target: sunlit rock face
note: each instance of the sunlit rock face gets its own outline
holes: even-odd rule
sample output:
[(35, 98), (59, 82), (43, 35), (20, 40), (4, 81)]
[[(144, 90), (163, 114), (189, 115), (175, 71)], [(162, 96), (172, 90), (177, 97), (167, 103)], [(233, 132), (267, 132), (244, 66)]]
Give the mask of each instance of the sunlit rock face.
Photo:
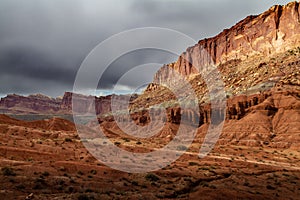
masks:
[(178, 58), (177, 62), (166, 65), (155, 75), (155, 82), (160, 83), (168, 79), (172, 79), (174, 73), (169, 67), (174, 69), (181, 74), (187, 76), (198, 73), (198, 70), (203, 70), (207, 66), (211, 64), (218, 65), (233, 60), (240, 60), (242, 61), (252, 56), (258, 55), (271, 56), (274, 54), (284, 52), (290, 49), (296, 48), (300, 41), (300, 13), (299, 2), (292, 2), (284, 6), (277, 5), (272, 7), (267, 11), (262, 14), (255, 16), (250, 16), (241, 21), (229, 29), (227, 29), (218, 35), (212, 38), (201, 40), (194, 46), (189, 48)]

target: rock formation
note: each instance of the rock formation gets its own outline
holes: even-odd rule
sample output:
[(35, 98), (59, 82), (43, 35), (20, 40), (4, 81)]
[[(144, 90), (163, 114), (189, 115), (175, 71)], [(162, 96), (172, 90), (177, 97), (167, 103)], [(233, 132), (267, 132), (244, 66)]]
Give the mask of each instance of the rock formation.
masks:
[[(254, 146), (270, 144), (286, 148), (292, 147), (291, 138), (295, 138), (296, 145), (298, 140), (299, 122), (295, 122), (299, 119), (300, 99), (300, 16), (299, 2), (293, 2), (283, 6), (277, 5), (260, 15), (248, 17), (229, 29), (225, 30), (215, 37), (199, 41), (195, 46), (189, 48), (180, 56), (176, 62), (163, 66), (155, 75), (153, 83), (149, 85), (143, 94), (132, 103), (132, 107), (136, 109), (142, 106), (149, 108), (155, 105), (162, 104), (166, 106), (166, 117), (165, 121), (174, 124), (187, 123), (198, 123), (201, 138), (199, 142), (203, 141), (206, 130), (208, 124), (213, 123), (211, 117), (213, 112), (210, 103), (206, 83), (197, 69), (207, 70), (210, 65), (216, 66), (222, 79), (227, 97), (226, 110), (223, 116), (225, 121), (221, 142), (230, 142), (237, 144)], [(181, 110), (176, 103), (176, 98), (169, 89), (159, 84), (167, 82), (174, 84), (174, 71), (178, 72), (188, 80), (197, 95), (199, 104), (199, 112), (192, 110)], [(220, 110), (216, 110), (218, 114)]]
[(169, 67), (174, 69), (184, 76), (188, 76), (200, 72), (197, 70), (202, 70), (209, 65), (219, 65), (227, 62), (231, 60), (240, 60), (242, 61), (254, 55), (259, 55), (269, 57), (277, 53), (281, 53), (299, 46), (300, 40), (300, 11), (299, 2), (292, 2), (284, 6), (278, 5), (272, 7), (267, 11), (262, 14), (255, 16), (250, 16), (235, 25), (229, 29), (225, 29), (222, 33), (212, 38), (201, 40), (194, 46), (187, 49), (179, 58), (177, 62), (166, 65), (168, 67), (164, 67), (155, 75), (154, 82), (160, 83), (167, 79), (172, 80), (172, 72)]
[[(135, 95), (130, 96), (126, 95), (114, 95), (102, 96), (98, 97), (89, 95), (89, 96), (79, 94), (75, 94), (71, 92), (66, 92), (62, 98), (51, 98), (44, 95), (39, 94), (35, 95), (23, 96), (14, 94), (8, 95), (0, 100), (0, 109), (3, 113), (20, 114), (24, 113), (25, 114), (72, 114), (72, 99), (75, 95), (77, 105), (74, 110), (81, 113), (81, 112), (101, 114), (107, 113), (111, 111), (111, 102), (113, 98), (116, 101), (124, 101), (130, 99), (128, 98), (134, 99), (138, 97)], [(119, 106), (116, 102), (115, 106)], [(118, 109), (118, 107), (115, 108)]]
[(39, 94), (35, 95), (30, 95), (26, 97), (20, 95), (12, 94), (4, 98), (1, 98), (0, 105), (0, 109), (4, 112), (9, 112), (13, 110), (14, 113), (55, 113), (60, 111), (60, 100), (58, 99), (48, 97), (44, 95)]

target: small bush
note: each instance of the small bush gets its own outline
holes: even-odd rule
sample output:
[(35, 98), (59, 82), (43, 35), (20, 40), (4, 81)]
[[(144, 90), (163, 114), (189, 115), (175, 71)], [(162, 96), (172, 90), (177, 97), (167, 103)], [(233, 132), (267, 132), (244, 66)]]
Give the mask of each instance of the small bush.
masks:
[(16, 189), (21, 190), (25, 189), (25, 186), (22, 184), (20, 184), (16, 186)]
[(132, 185), (137, 186), (139, 185), (137, 181), (132, 181), (132, 183), (131, 181)]
[(265, 187), (269, 190), (275, 190), (276, 188), (270, 185), (268, 185)]
[(155, 182), (159, 180), (160, 180), (160, 178), (154, 174), (150, 174), (152, 173), (148, 174), (145, 176), (146, 180), (153, 182)]
[(244, 184), (243, 185), (248, 187), (250, 184), (249, 182), (244, 182)]
[(13, 169), (8, 167), (4, 167), (3, 169), (2, 167), (2, 172), (4, 176), (15, 176), (16, 174), (13, 170)]
[(205, 181), (203, 181), (199, 184), (202, 185), (204, 187), (209, 187), (209, 184)]
[(93, 190), (88, 188), (88, 189), (85, 190), (86, 193), (90, 193), (94, 191)]
[(199, 164), (195, 162), (189, 162), (189, 165), (192, 166), (198, 166)]
[(216, 189), (218, 188), (214, 185), (210, 185), (208, 186), (212, 189)]
[(182, 145), (181, 145), (177, 147), (177, 150), (182, 151), (186, 151), (187, 149), (187, 147)]
[(46, 171), (41, 174), (44, 176), (49, 176), (50, 175), (49, 172)]
[(70, 138), (65, 138), (65, 142), (72, 142), (72, 139)]
[(77, 174), (79, 175), (83, 175), (85, 174), (81, 171), (78, 171)]
[(59, 168), (59, 170), (64, 172), (65, 170), (66, 172), (66, 168), (62, 166), (62, 167)]
[(41, 178), (37, 178), (35, 181), (35, 185), (34, 185), (33, 189), (40, 190), (41, 189), (45, 189), (47, 185), (45, 180)]
[(87, 194), (81, 194), (78, 196), (78, 200), (90, 200), (94, 199), (94, 197), (86, 195)]

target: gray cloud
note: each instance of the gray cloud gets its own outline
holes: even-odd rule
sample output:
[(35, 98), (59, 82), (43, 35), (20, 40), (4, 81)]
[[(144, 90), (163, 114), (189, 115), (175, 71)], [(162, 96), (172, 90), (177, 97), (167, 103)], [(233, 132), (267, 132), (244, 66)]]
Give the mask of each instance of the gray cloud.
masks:
[(54, 57), (48, 56), (42, 53), (36, 51), (36, 50), (28, 48), (20, 48), (14, 49), (4, 51), (0, 55), (0, 66), (10, 66), (1, 69), (1, 74), (7, 74), (12, 75), (16, 74), (21, 75), (24, 77), (35, 79), (39, 79), (40, 81), (47, 80), (53, 80), (54, 76), (56, 81), (63, 83), (72, 83), (75, 75), (76, 71), (72, 69), (64, 68), (63, 62), (57, 61)]
[[(143, 49), (141, 50), (137, 50), (126, 54), (122, 56), (117, 59), (107, 68), (99, 82), (99, 89), (103, 88), (108, 89), (118, 81), (122, 76), (124, 74), (134, 67), (142, 65), (148, 63), (169, 63), (177, 59), (177, 56), (165, 51), (153, 49)], [(133, 78), (128, 77), (126, 82), (123, 81), (122, 84), (125, 86), (136, 88), (139, 85), (135, 85), (143, 80), (150, 82), (153, 78), (153, 74), (158, 70), (154, 65), (152, 70), (150, 66), (145, 68), (145, 72), (137, 74)]]
[[(275, 3), (286, 4), (287, 0), (275, 1), (270, 0), (260, 1), (218, 0), (173, 0), (160, 1), (156, 0), (121, 0), (117, 1), (105, 0), (100, 1), (92, 0), (1, 0), (0, 6), (0, 94), (13, 93), (12, 92), (25, 94), (39, 92), (54, 96), (62, 95), (65, 90), (71, 90), (76, 73), (81, 63), (87, 54), (100, 42), (112, 35), (125, 30), (138, 27), (153, 26), (169, 28), (183, 32), (196, 40), (215, 35), (224, 29), (231, 26), (248, 15), (261, 13)], [(145, 50), (138, 52), (133, 52), (116, 60), (105, 73), (99, 87), (109, 91), (120, 76), (133, 66), (151, 62), (167, 63), (177, 59), (173, 55), (149, 50)], [(145, 73), (121, 83), (129, 87), (135, 86), (135, 79), (151, 79), (156, 70), (145, 69)]]

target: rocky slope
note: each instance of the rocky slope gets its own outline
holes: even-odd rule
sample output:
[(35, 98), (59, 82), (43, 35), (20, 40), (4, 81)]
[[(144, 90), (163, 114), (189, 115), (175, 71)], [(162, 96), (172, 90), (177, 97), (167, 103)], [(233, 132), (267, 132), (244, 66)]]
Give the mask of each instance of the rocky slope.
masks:
[(52, 131), (75, 131), (75, 125), (71, 122), (67, 120), (58, 118), (54, 118), (50, 119), (33, 121), (28, 122), (15, 119), (5, 115), (0, 114), (0, 124), (14, 125), (17, 126), (30, 128), (47, 130)]

